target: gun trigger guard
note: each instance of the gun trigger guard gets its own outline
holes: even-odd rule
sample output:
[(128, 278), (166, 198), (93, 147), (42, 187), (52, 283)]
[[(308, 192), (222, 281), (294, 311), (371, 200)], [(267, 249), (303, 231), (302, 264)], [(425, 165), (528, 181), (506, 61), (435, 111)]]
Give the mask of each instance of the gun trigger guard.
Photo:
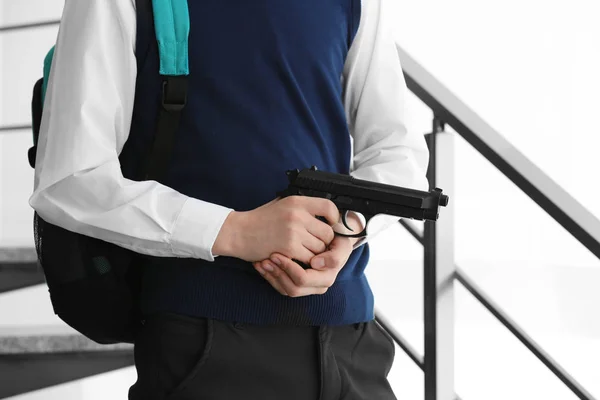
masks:
[(347, 215), (349, 211), (350, 210), (343, 210), (343, 212), (341, 215), (342, 222), (345, 227), (352, 232), (354, 232), (354, 230), (349, 226), (346, 217), (347, 219)]
[(366, 227), (362, 232), (355, 234), (347, 234), (336, 232), (333, 233), (337, 236), (352, 238), (361, 238), (366, 236)]
[[(360, 233), (352, 234), (345, 234), (337, 232), (335, 232), (335, 235), (344, 237), (355, 238), (359, 238), (366, 237), (367, 235), (367, 229), (369, 221), (374, 217), (374, 215), (366, 214), (368, 215), (362, 214), (365, 219), (365, 227)], [(354, 230), (350, 229), (346, 223), (343, 224), (352, 231)], [(344, 222), (346, 213), (344, 213), (343, 219), (343, 223)]]

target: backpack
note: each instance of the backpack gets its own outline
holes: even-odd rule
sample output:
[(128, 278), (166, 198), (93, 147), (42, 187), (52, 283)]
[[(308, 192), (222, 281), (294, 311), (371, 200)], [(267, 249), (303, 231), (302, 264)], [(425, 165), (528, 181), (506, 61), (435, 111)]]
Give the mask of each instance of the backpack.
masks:
[[(142, 272), (141, 262), (144, 256), (114, 244), (73, 232), (47, 222), (34, 212), (34, 234), (37, 256), (45, 276), (54, 312), (66, 323), (90, 339), (100, 344), (125, 343), (134, 343), (136, 334), (142, 323), (142, 316), (139, 305), (139, 295)], [(187, 100), (188, 55), (187, 50), (190, 25), (187, 0), (137, 0), (137, 12), (147, 12), (153, 22), (160, 55), (160, 74), (162, 78), (162, 102), (159, 113), (154, 141), (144, 156), (144, 162), (139, 168), (138, 180), (159, 180), (167, 166), (180, 116)], [(44, 59), (44, 75), (34, 86), (32, 101), (33, 146), (28, 151), (30, 165), (34, 169), (44, 101), (54, 53), (54, 46)]]

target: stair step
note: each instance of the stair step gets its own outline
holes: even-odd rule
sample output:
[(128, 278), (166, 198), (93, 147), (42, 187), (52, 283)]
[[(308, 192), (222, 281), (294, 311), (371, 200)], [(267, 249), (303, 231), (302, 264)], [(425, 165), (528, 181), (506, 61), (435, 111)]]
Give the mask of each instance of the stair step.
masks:
[(27, 327), (0, 327), (0, 399), (33, 391), (133, 365), (133, 346), (129, 344), (101, 345), (90, 340), (69, 327), (63, 326), (41, 327), (37, 326)]
[(34, 248), (21, 247), (23, 248), (0, 248), (0, 293), (2, 293), (44, 283), (44, 274), (37, 261), (37, 254)]
[(103, 345), (95, 342), (87, 338), (65, 324), (66, 325), (50, 326), (0, 327), (0, 355), (26, 353), (51, 353), (66, 352), (89, 351), (106, 351), (118, 349), (131, 349), (133, 345), (127, 344)]

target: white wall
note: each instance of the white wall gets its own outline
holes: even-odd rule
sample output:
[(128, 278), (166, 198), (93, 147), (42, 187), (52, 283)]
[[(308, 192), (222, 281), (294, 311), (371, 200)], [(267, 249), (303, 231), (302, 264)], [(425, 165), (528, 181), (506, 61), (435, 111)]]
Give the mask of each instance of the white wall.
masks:
[[(405, 49), (595, 215), (600, 216), (599, 190), (593, 182), (600, 160), (596, 155), (600, 130), (596, 116), (600, 107), (600, 27), (594, 19), (600, 12), (598, 0), (556, 1), (388, 0), (394, 4), (394, 26), (397, 39)], [(456, 214), (456, 261), (501, 305), (598, 397), (600, 390), (592, 368), (600, 354), (600, 320), (594, 306), (600, 302), (596, 283), (600, 281), (600, 264), (592, 256), (462, 140), (456, 140), (456, 183), (451, 195)], [(456, 379), (459, 392), (465, 400), (478, 398), (547, 399), (563, 400), (573, 398), (462, 289), (457, 289)], [(398, 227), (375, 239), (369, 277), (376, 292), (378, 305), (418, 348), (422, 348), (422, 309), (421, 248)], [(56, 37), (56, 28), (42, 28), (35, 31), (0, 35), (0, 125), (28, 123), (31, 86), (41, 74), (42, 59)], [(32, 245), (31, 212), (26, 202), (34, 179), (25, 154), (32, 141), (28, 133), (0, 134), (0, 246)], [(43, 286), (0, 296), (0, 325), (54, 323)], [(19, 397), (23, 400), (62, 398), (95, 398), (90, 394), (121, 399), (135, 374), (131, 369)], [(0, 1), (0, 24), (59, 18), (63, 0)], [(391, 377), (400, 398), (415, 399), (420, 398), (422, 374), (399, 352)], [(422, 132), (430, 131), (431, 113), (411, 95), (408, 114), (410, 128)], [(22, 305), (15, 313), (13, 304)]]
[[(395, 25), (399, 42), (403, 47), (526, 155), (596, 215), (600, 215), (599, 189), (592, 185), (594, 173), (600, 166), (596, 151), (600, 127), (596, 122), (597, 111), (600, 107), (600, 78), (597, 73), (600, 67), (600, 26), (593, 21), (600, 10), (599, 1), (524, 1), (429, 0), (416, 2), (396, 1), (398, 21)], [(458, 147), (456, 202), (459, 245), (457, 251), (459, 259), (493, 259), (497, 261), (526, 260), (543, 264), (597, 266), (597, 261), (592, 258), (520, 194), (465, 144)], [(421, 119), (414, 125), (422, 130), (430, 129)], [(472, 212), (484, 212), (483, 217), (475, 218)], [(508, 230), (512, 226), (517, 228), (515, 233)]]

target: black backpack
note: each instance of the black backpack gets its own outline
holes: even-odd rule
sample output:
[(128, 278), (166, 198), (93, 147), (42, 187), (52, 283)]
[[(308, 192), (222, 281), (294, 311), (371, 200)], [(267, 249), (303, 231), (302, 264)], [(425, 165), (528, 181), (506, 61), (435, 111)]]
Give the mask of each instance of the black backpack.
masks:
[[(114, 244), (70, 231), (45, 221), (35, 211), (34, 216), (34, 232), (36, 252), (46, 279), (54, 312), (66, 323), (95, 342), (105, 344), (124, 342), (133, 343), (142, 318), (139, 306), (139, 294), (142, 271), (141, 262), (144, 258), (139, 254)], [(160, 71), (163, 79), (162, 99), (154, 142), (147, 152), (144, 163), (141, 167), (140, 180), (159, 180), (168, 163), (181, 112), (186, 104), (188, 68), (187, 45), (190, 25), (187, 0), (137, 0), (138, 14), (142, 11), (150, 13), (153, 17), (156, 38), (159, 43)], [(33, 146), (28, 153), (30, 165), (34, 168), (46, 89), (54, 53), (54, 46), (44, 60), (44, 77), (35, 84), (32, 101)]]

